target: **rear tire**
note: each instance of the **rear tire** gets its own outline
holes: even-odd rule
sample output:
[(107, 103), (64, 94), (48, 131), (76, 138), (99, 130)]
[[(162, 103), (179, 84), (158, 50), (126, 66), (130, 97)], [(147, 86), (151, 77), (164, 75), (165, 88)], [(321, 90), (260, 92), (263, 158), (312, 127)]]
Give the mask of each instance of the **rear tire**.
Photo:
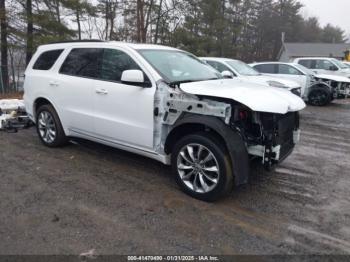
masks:
[(332, 100), (332, 94), (329, 89), (320, 87), (316, 87), (312, 89), (309, 94), (308, 101), (309, 104), (315, 106), (325, 106), (329, 104)]
[(231, 191), (233, 187), (233, 178), (232, 169), (228, 154), (224, 144), (214, 136), (208, 133), (202, 132), (185, 136), (177, 142), (172, 153), (172, 169), (177, 183), (185, 193), (199, 200), (211, 202), (219, 199)]
[(68, 143), (68, 139), (65, 134), (64, 130), (60, 121), (57, 113), (51, 104), (47, 104), (39, 107), (36, 114), (36, 126), (38, 135), (40, 139), (43, 144), (49, 147), (60, 147), (65, 145)]

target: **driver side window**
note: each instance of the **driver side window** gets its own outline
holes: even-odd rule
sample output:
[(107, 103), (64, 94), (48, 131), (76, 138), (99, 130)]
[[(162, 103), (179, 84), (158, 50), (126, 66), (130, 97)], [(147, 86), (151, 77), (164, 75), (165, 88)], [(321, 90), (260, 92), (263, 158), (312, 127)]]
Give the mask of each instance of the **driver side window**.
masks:
[(137, 70), (142, 70), (138, 65), (130, 56), (123, 52), (119, 50), (113, 49), (104, 49), (103, 54), (102, 63), (101, 61), (100, 77), (98, 77), (102, 80), (120, 82), (123, 71), (136, 69)]
[(334, 64), (327, 60), (317, 60), (316, 63), (315, 68), (318, 69), (330, 70), (335, 71), (336, 66)]
[(297, 75), (302, 75), (302, 73), (300, 71), (293, 67), (289, 65), (281, 64), (278, 67), (278, 73), (280, 74)]

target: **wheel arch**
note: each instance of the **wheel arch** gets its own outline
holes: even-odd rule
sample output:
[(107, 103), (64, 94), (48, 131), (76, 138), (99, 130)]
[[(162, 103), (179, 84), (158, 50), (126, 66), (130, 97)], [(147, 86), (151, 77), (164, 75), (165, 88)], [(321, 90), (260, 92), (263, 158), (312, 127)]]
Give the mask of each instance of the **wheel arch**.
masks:
[(33, 104), (33, 115), (36, 122), (36, 115), (37, 111), (40, 106), (48, 104), (54, 107), (55, 108), (54, 104), (48, 99), (44, 97), (40, 97), (36, 98)]
[(236, 185), (244, 184), (248, 182), (250, 169), (249, 168), (249, 159), (247, 149), (240, 135), (223, 122), (223, 121), (216, 117), (199, 115), (191, 115), (189, 114), (178, 120), (169, 134), (165, 142), (164, 149), (167, 154), (171, 154), (173, 148), (177, 140), (186, 135), (202, 131), (206, 131), (212, 134), (225, 145), (229, 155), (232, 166), (233, 174)]

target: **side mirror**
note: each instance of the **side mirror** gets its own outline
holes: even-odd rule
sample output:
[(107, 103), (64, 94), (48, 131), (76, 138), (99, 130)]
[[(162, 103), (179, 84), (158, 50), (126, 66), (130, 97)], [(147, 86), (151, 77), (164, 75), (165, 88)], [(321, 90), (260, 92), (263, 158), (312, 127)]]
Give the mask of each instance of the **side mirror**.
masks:
[(234, 76), (232, 72), (228, 71), (223, 71), (222, 73), (221, 71), (221, 75), (225, 78), (229, 78), (232, 79)]
[(140, 85), (145, 83), (144, 74), (141, 70), (126, 70), (122, 72), (121, 80), (123, 83)]

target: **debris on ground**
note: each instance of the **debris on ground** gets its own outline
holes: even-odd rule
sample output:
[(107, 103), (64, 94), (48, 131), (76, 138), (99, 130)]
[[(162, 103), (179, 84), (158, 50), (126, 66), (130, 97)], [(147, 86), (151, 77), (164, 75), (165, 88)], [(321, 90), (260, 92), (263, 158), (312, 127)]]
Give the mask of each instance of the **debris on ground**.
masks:
[(97, 257), (95, 250), (96, 249), (92, 249), (87, 252), (81, 253), (79, 256), (81, 260), (81, 261), (85, 261), (93, 259), (96, 259)]
[(25, 106), (23, 100), (15, 99), (3, 99), (1, 100), (0, 101), (0, 130), (4, 130), (8, 132), (17, 132), (19, 128), (20, 129), (31, 127), (33, 123), (32, 122), (29, 118), (26, 113)]

